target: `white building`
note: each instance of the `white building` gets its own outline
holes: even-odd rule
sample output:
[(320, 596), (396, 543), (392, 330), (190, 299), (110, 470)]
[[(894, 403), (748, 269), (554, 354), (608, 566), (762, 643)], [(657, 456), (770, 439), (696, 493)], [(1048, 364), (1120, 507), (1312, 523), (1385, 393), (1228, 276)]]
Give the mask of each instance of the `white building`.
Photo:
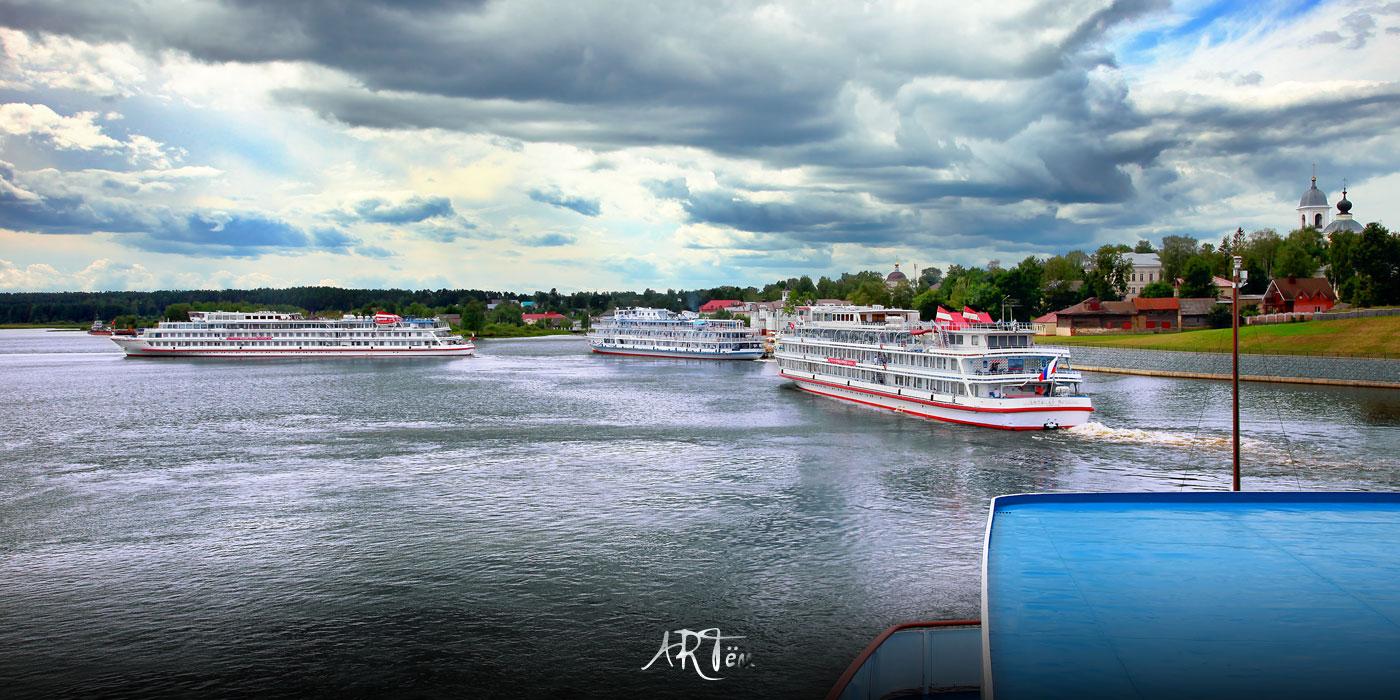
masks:
[(1317, 188), (1316, 179), (1314, 175), (1310, 189), (1303, 194), (1297, 211), (1299, 215), (1299, 228), (1311, 226), (1319, 230), (1324, 229), (1330, 222), (1330, 211), (1325, 193)]
[(1123, 301), (1130, 301), (1140, 295), (1142, 291), (1148, 284), (1163, 280), (1162, 264), (1157, 253), (1125, 253), (1124, 258), (1133, 265), (1133, 271), (1129, 274), (1128, 288)]

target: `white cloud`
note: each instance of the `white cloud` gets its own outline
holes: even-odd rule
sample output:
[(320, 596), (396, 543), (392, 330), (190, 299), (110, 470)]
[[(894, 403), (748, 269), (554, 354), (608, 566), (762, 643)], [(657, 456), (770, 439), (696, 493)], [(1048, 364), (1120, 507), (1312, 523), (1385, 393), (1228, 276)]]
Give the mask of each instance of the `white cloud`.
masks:
[(51, 141), (57, 148), (67, 150), (119, 150), (122, 143), (102, 133), (101, 127), (94, 123), (97, 114), (93, 112), (79, 112), (69, 117), (61, 116), (44, 104), (8, 103), (0, 106), (0, 132), (12, 135), (36, 136)]
[(128, 44), (93, 44), (70, 37), (46, 34), (34, 41), (22, 32), (0, 27), (0, 41), (6, 59), (0, 79), (16, 86), (38, 86), (72, 90), (107, 98), (132, 96), (138, 92), (152, 63)]
[(64, 289), (69, 279), (50, 265), (40, 263), (32, 264), (22, 267), (0, 258), (0, 289), (15, 291), (43, 291)]

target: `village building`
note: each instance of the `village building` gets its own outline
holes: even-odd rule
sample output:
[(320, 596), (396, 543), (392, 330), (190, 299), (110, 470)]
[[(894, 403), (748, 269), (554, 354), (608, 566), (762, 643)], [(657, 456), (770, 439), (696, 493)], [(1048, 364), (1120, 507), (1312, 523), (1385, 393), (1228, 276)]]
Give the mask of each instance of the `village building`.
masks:
[(1291, 276), (1287, 278), (1274, 278), (1264, 294), (1262, 306), (1265, 313), (1285, 313), (1294, 312), (1303, 313), (1328, 311), (1337, 303), (1337, 295), (1326, 278), (1300, 278)]
[(746, 302), (739, 300), (721, 300), (710, 300), (698, 308), (700, 314), (711, 314), (719, 312), (721, 310), (728, 310), (732, 312), (737, 309), (746, 309)]
[(1210, 327), (1210, 313), (1218, 304), (1218, 300), (1210, 298), (1187, 298), (1185, 299), (1178, 299), (1180, 316), (1179, 323), (1181, 329), (1197, 329)]
[(1131, 300), (1136, 312), (1132, 320), (1134, 332), (1162, 332), (1180, 330), (1180, 307), (1176, 297), (1153, 298), (1137, 297)]
[(1128, 276), (1125, 300), (1130, 301), (1139, 296), (1144, 288), (1151, 283), (1163, 280), (1162, 264), (1157, 253), (1125, 253), (1123, 257), (1132, 264), (1133, 270)]
[(1176, 332), (1184, 328), (1199, 328), (1208, 326), (1210, 309), (1218, 302), (1212, 298), (1136, 298), (1131, 301), (1102, 301), (1092, 297), (1084, 301), (1055, 313), (1055, 334), (1061, 336), (1088, 334), (1130, 334)]
[(543, 324), (552, 327), (559, 327), (570, 320), (565, 316), (558, 313), (550, 312), (548, 313), (530, 313), (522, 314), (523, 322), (527, 325), (532, 325)]

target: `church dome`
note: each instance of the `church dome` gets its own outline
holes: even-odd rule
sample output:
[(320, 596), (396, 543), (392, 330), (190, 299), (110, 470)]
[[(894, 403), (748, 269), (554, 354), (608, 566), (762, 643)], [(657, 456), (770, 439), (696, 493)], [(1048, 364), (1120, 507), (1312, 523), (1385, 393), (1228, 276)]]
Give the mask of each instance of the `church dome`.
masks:
[(895, 270), (887, 275), (886, 280), (887, 283), (894, 283), (900, 281), (906, 280), (907, 276), (899, 270), (899, 263), (895, 263)]
[(1320, 190), (1316, 187), (1316, 178), (1313, 177), (1311, 188), (1305, 192), (1301, 199), (1299, 207), (1327, 207), (1328, 205), (1325, 193)]
[(1322, 233), (1327, 236), (1339, 231), (1346, 231), (1358, 233), (1364, 232), (1364, 227), (1351, 216), (1350, 212), (1352, 204), (1347, 197), (1347, 193), (1344, 187), (1341, 199), (1336, 206), (1339, 213), (1336, 219), (1324, 229)]

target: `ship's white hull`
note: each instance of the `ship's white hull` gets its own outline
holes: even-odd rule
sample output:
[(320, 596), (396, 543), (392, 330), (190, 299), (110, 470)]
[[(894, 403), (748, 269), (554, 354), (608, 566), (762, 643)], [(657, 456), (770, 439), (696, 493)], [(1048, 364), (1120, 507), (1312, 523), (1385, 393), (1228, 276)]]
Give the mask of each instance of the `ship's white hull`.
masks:
[(765, 352), (761, 349), (746, 351), (726, 351), (674, 350), (651, 348), (638, 348), (591, 344), (593, 352), (603, 354), (686, 359), (741, 360), (755, 360), (761, 358)]
[(130, 357), (262, 357), (266, 358), (307, 357), (416, 357), (469, 356), (474, 355), (474, 345), (442, 347), (401, 348), (345, 347), (263, 348), (241, 347), (155, 348), (138, 338), (121, 338), (113, 337), (113, 341)]
[(1088, 397), (1049, 397), (989, 399), (934, 394), (924, 391), (869, 385), (863, 382), (817, 374), (781, 370), (781, 376), (794, 380), (799, 389), (822, 396), (932, 419), (963, 424), (1014, 430), (1034, 430), (1070, 427), (1088, 422), (1093, 407)]

